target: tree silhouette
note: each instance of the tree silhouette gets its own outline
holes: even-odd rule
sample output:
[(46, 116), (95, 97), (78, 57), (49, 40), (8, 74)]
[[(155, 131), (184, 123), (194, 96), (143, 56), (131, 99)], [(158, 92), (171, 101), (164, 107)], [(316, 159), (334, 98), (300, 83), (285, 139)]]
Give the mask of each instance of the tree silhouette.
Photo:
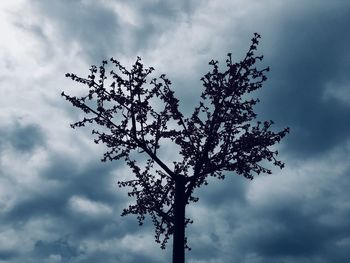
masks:
[[(101, 129), (91, 131), (96, 137), (95, 142), (107, 144), (108, 149), (101, 161), (124, 159), (135, 175), (131, 180), (118, 182), (119, 186), (131, 188), (128, 195), (136, 199), (136, 203), (124, 209), (121, 215), (136, 214), (140, 226), (148, 213), (155, 226), (155, 240), (164, 249), (169, 238), (173, 234), (173, 262), (181, 263), (185, 262), (185, 248), (189, 248), (185, 236), (185, 227), (192, 221), (185, 216), (185, 208), (189, 203), (198, 201), (197, 197), (193, 196), (194, 190), (206, 183), (209, 176), (224, 180), (225, 172), (232, 172), (250, 179), (256, 174), (264, 173), (271, 174), (271, 170), (262, 164), (270, 162), (283, 169), (284, 164), (276, 158), (278, 152), (270, 149), (289, 132), (288, 127), (278, 132), (270, 131), (273, 121), (251, 123), (257, 116), (252, 107), (260, 100), (250, 98), (248, 93), (261, 88), (269, 68), (259, 70), (255, 66), (256, 62), (262, 60), (263, 56), (254, 55), (261, 35), (255, 33), (248, 51), (242, 61), (234, 63), (229, 52), (226, 62), (227, 70), (220, 72), (217, 61), (212, 60), (209, 64), (213, 68), (202, 79), (204, 88), (198, 105), (191, 116), (186, 119), (180, 111), (178, 101), (170, 87), (171, 83), (164, 74), (157, 78), (147, 79), (154, 69), (144, 67), (139, 57), (129, 71), (117, 60), (111, 57), (110, 61), (115, 67), (110, 72), (110, 79), (108, 84), (106, 71), (107, 61), (103, 61), (100, 67), (92, 66), (86, 79), (70, 73), (65, 76), (88, 86), (88, 95), (79, 97), (62, 94), (72, 105), (84, 111), (87, 115), (83, 120), (70, 125), (74, 128), (83, 126), (88, 123), (96, 123)], [(162, 159), (160, 153), (162, 144), (167, 141), (178, 148), (179, 160), (169, 163)], [(135, 160), (140, 155), (147, 158)]]

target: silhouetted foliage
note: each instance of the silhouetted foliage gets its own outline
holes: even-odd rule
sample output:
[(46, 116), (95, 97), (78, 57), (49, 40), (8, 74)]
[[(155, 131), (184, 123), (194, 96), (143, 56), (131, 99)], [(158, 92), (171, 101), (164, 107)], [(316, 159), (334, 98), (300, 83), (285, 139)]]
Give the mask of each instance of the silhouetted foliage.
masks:
[[(262, 165), (262, 161), (268, 161), (281, 168), (285, 165), (276, 158), (278, 152), (268, 148), (279, 142), (289, 132), (288, 128), (278, 132), (270, 131), (272, 121), (252, 123), (256, 116), (252, 107), (260, 100), (248, 98), (247, 94), (261, 88), (269, 68), (257, 69), (255, 65), (257, 61), (261, 61), (264, 57), (255, 55), (260, 36), (255, 32), (248, 52), (241, 62), (233, 62), (230, 52), (227, 56), (225, 71), (220, 71), (218, 61), (212, 60), (209, 64), (212, 69), (201, 79), (204, 87), (199, 103), (191, 116), (186, 118), (179, 110), (179, 102), (170, 87), (171, 83), (165, 75), (148, 80), (148, 76), (153, 72), (153, 68), (144, 68), (139, 56), (130, 70), (122, 66), (118, 60), (111, 58), (110, 62), (116, 67), (106, 75), (107, 61), (103, 61), (100, 67), (92, 66), (86, 79), (70, 73), (65, 76), (88, 86), (88, 95), (78, 97), (61, 94), (74, 106), (83, 110), (87, 116), (83, 120), (71, 125), (73, 128), (83, 126), (88, 123), (94, 123), (105, 128), (98, 130), (94, 129), (92, 133), (96, 136), (95, 142), (107, 144), (108, 150), (101, 161), (124, 159), (135, 175), (131, 180), (118, 182), (120, 187), (130, 187), (129, 196), (136, 198), (136, 203), (124, 209), (122, 215), (135, 214), (141, 226), (146, 215), (150, 215), (155, 226), (155, 239), (164, 249), (170, 236), (174, 234), (174, 243), (178, 240), (177, 245), (183, 248), (174, 247), (175, 253), (182, 253), (177, 250), (184, 250), (186, 239), (184, 235), (184, 227), (193, 221), (185, 217), (185, 205), (199, 200), (193, 194), (194, 190), (207, 182), (208, 175), (223, 180), (226, 172), (233, 172), (253, 180), (254, 174), (271, 173), (270, 169)], [(159, 150), (164, 140), (168, 140), (177, 145), (179, 149), (180, 161), (174, 161), (172, 167), (159, 157)], [(134, 153), (144, 154), (148, 158), (144, 165), (135, 160)], [(183, 231), (182, 235), (177, 233)]]

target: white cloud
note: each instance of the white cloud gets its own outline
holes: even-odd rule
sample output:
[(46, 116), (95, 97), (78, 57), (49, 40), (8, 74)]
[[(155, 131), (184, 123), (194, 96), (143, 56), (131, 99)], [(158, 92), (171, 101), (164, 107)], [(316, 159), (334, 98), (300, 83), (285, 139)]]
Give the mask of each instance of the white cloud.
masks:
[(262, 176), (255, 179), (251, 184), (248, 190), (247, 195), (248, 201), (257, 206), (271, 205), (275, 202), (288, 199), (316, 201), (315, 199), (320, 198), (324, 191), (329, 191), (335, 194), (339, 194), (334, 192), (334, 188), (350, 169), (350, 165), (347, 161), (350, 151), (350, 142), (347, 142), (329, 152), (320, 158), (294, 162), (290, 160), (285, 169), (271, 176)]
[(61, 255), (57, 254), (51, 254), (47, 260), (44, 262), (51, 263), (55, 263), (62, 262), (62, 258)]
[(335, 81), (331, 81), (327, 83), (326, 82), (325, 89), (323, 95), (323, 100), (335, 99), (339, 101), (345, 105), (349, 105), (350, 103), (350, 84), (349, 82), (345, 82), (343, 83), (338, 81), (334, 82)]
[(139, 14), (139, 10), (136, 10), (130, 6), (130, 3), (124, 2), (115, 2), (104, 0), (100, 0), (100, 2), (108, 8), (112, 8), (115, 12), (118, 17), (124, 24), (124, 26), (140, 27), (142, 24), (142, 16), (143, 15)]
[(17, 232), (13, 229), (1, 229), (0, 232), (0, 248), (3, 250), (14, 250), (19, 242), (20, 242), (20, 238), (17, 234)]
[(112, 214), (113, 211), (111, 207), (110, 207), (106, 204), (99, 202), (93, 201), (81, 196), (72, 196), (69, 200), (69, 207), (73, 213), (83, 214), (84, 215), (92, 217), (97, 217), (104, 216)]
[[(48, 166), (47, 157), (47, 152), (40, 148), (30, 153), (20, 153), (12, 148), (8, 148), (2, 151), (1, 150), (0, 161), (0, 205), (0, 211), (4, 213), (9, 210), (18, 202), (27, 199), (29, 194), (37, 193), (47, 188), (54, 188), (55, 182), (43, 181), (40, 175), (41, 171)], [(39, 184), (41, 187), (38, 188)], [(25, 193), (27, 194), (20, 194)]]
[[(164, 254), (168, 251), (160, 251), (159, 247), (154, 241), (153, 235), (150, 233), (145, 232), (147, 233), (142, 234), (130, 235), (128, 234), (122, 238), (119, 242), (120, 242), (120, 249), (124, 251), (130, 251), (130, 253), (136, 253), (141, 255), (145, 255), (160, 261), (164, 258)], [(132, 244), (134, 245), (129, 245)]]

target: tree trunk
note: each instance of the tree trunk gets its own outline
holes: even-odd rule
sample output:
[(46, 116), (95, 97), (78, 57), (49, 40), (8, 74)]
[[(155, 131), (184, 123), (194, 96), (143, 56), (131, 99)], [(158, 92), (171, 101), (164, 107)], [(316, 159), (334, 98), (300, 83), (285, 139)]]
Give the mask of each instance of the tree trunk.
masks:
[(174, 223), (173, 246), (173, 263), (185, 263), (185, 204), (185, 184), (183, 176), (178, 176), (175, 182), (175, 186), (174, 215)]

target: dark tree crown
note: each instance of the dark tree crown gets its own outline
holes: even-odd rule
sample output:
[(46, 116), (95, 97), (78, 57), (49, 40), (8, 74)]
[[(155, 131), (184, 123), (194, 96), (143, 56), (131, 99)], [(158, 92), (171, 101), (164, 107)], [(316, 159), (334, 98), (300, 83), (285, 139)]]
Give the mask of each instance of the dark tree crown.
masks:
[[(194, 189), (206, 184), (209, 175), (223, 180), (226, 172), (234, 172), (249, 179), (260, 173), (271, 174), (271, 170), (261, 164), (265, 160), (281, 168), (285, 165), (275, 157), (279, 153), (269, 148), (277, 143), (289, 132), (289, 127), (277, 132), (270, 131), (272, 121), (252, 123), (257, 116), (252, 109), (259, 99), (247, 99), (247, 94), (261, 88), (269, 68), (257, 69), (255, 65), (257, 61), (261, 61), (263, 56), (254, 55), (261, 36), (255, 33), (248, 51), (242, 61), (234, 63), (230, 52), (227, 56), (225, 71), (220, 71), (218, 61), (212, 60), (209, 64), (212, 69), (201, 78), (204, 88), (199, 103), (190, 117), (186, 117), (179, 111), (179, 101), (170, 87), (171, 83), (165, 75), (148, 80), (148, 76), (155, 70), (151, 67), (145, 69), (139, 57), (129, 71), (113, 58), (109, 59), (115, 68), (106, 74), (107, 61), (103, 61), (100, 67), (92, 66), (86, 79), (70, 73), (65, 76), (88, 86), (88, 95), (80, 97), (71, 96), (62, 92), (62, 96), (87, 114), (84, 119), (71, 125), (73, 128), (83, 126), (88, 123), (95, 123), (104, 129), (91, 131), (96, 136), (95, 143), (105, 143), (108, 149), (101, 161), (124, 159), (136, 177), (118, 183), (120, 187), (130, 187), (129, 196), (136, 198), (136, 203), (124, 209), (122, 215), (136, 214), (140, 225), (142, 224), (146, 214), (150, 215), (155, 226), (155, 238), (164, 249), (169, 236), (173, 234), (174, 214), (174, 181), (185, 180), (185, 197), (186, 203), (198, 201), (193, 195)], [(181, 161), (173, 162), (172, 168), (162, 161), (158, 154), (163, 140), (170, 140), (180, 148)], [(142, 167), (131, 155), (138, 152), (147, 156), (147, 163)], [(191, 223), (190, 219), (186, 219), (186, 224)]]

